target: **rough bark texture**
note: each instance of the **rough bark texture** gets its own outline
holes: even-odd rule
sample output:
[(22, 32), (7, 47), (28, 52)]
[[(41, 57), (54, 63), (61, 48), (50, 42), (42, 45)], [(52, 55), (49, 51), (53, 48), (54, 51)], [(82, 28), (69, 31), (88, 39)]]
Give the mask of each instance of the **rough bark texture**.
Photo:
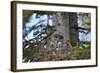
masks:
[(69, 18), (68, 13), (63, 13), (59, 12), (53, 15), (53, 25), (55, 26), (55, 30), (57, 30), (51, 35), (53, 36), (50, 36), (49, 40), (46, 42), (48, 42), (47, 45), (48, 49), (54, 49), (58, 50), (63, 49), (67, 49), (67, 44), (66, 46), (68, 40), (69, 41), (70, 40), (69, 33)]
[[(55, 13), (51, 16), (53, 16), (53, 23), (52, 21), (53, 25), (52, 24), (53, 28), (53, 29), (47, 32), (47, 36), (49, 32), (52, 31), (54, 32), (52, 34), (51, 33), (49, 37), (45, 39), (45, 41), (40, 42), (42, 43), (40, 47), (39, 45), (40, 50), (32, 55), (30, 58), (30, 62), (37, 61), (37, 62), (40, 61), (55, 61), (64, 60), (68, 60), (70, 56), (72, 53), (71, 54), (72, 50), (72, 45), (76, 45), (79, 40), (78, 39), (78, 30), (75, 28), (78, 27), (77, 20), (77, 14), (75, 13), (70, 13), (59, 12)], [(54, 29), (56, 31), (53, 31)], [(27, 60), (26, 61), (27, 63)]]
[(77, 45), (79, 41), (79, 34), (78, 27), (77, 18), (77, 14), (75, 13), (69, 13), (69, 21), (70, 29), (69, 27), (70, 31), (70, 41), (73, 46)]

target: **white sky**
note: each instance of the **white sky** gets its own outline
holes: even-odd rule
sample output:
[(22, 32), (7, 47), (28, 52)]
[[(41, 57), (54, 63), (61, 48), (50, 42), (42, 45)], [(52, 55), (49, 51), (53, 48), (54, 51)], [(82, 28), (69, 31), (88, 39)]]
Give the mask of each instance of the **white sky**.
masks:
[[(44, 15), (39, 18), (40, 19), (36, 19), (36, 14), (33, 14), (30, 19), (28, 23), (26, 23), (26, 27), (31, 27), (36, 24), (41, 20), (45, 20), (45, 21), (41, 23), (45, 25), (47, 24), (47, 15)], [(36, 36), (33, 36), (33, 31), (31, 31), (31, 32), (25, 39), (29, 40), (30, 39), (34, 38)], [(49, 23), (51, 26), (52, 24), (52, 20), (50, 18)], [(41, 29), (37, 29), (40, 30), (41, 32)], [(39, 25), (39, 24), (38, 23), (38, 25)]]
[[(35, 14), (33, 14), (30, 19), (28, 23), (26, 23), (26, 27), (31, 27), (37, 23), (41, 20), (45, 20), (45, 21), (41, 23), (46, 24), (47, 24), (47, 15), (42, 16), (38, 19), (37, 20), (35, 16), (37, 15)], [(91, 33), (87, 34), (87, 35), (80, 33), (79, 34), (79, 38), (82, 42), (82, 40), (85, 41), (90, 41), (91, 39)], [(29, 40), (30, 39), (34, 38), (36, 36), (33, 36), (33, 31), (31, 31), (31, 32), (25, 39)], [(79, 26), (83, 25), (82, 24), (82, 21), (77, 20), (79, 21), (78, 22)], [(50, 18), (49, 23), (51, 26), (52, 24), (52, 20)], [(42, 29), (37, 29), (40, 30)], [(28, 30), (28, 29), (27, 28), (27, 30)]]

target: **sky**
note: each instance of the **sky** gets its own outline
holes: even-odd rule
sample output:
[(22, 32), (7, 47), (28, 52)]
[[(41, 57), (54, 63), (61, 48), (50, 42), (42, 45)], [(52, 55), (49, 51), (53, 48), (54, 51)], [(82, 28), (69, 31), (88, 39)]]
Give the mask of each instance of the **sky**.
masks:
[[(26, 27), (31, 27), (36, 24), (41, 20), (46, 20), (43, 22), (41, 22), (45, 25), (47, 25), (47, 15), (44, 15), (42, 16), (38, 19), (36, 19), (36, 14), (33, 14), (30, 19), (28, 23), (26, 23)], [(33, 36), (34, 31), (32, 31), (25, 39), (29, 40), (30, 39), (34, 38), (36, 36)], [(50, 18), (49, 23), (51, 26), (52, 24), (52, 20)], [(37, 29), (40, 31), (41, 31), (41, 29)], [(27, 30), (29, 30), (28, 28)], [(38, 25), (39, 25), (39, 24), (38, 23)]]
[[(91, 41), (91, 35), (90, 31), (87, 35), (85, 34), (79, 33), (79, 39), (82, 41)], [(78, 21), (78, 26), (80, 27), (84, 27), (83, 24), (83, 23), (79, 18)]]
[[(43, 22), (42, 23), (46, 25), (47, 23), (47, 15), (44, 15), (42, 16), (38, 19), (35, 18), (36, 14), (33, 14), (30, 18), (28, 23), (26, 23), (26, 27), (28, 27), (27, 30), (28, 31), (30, 27), (31, 27), (37, 23), (41, 20), (46, 20)], [(79, 39), (82, 41), (90, 41), (91, 39), (91, 33), (88, 33), (87, 35), (80, 33), (79, 34)], [(36, 36), (33, 36), (34, 31), (33, 31), (26, 37), (24, 38), (27, 40), (34, 38)], [(79, 26), (82, 26), (83, 23), (81, 23), (83, 22), (78, 19), (78, 22)], [(52, 20), (50, 18), (49, 23), (51, 26), (52, 24)], [(41, 32), (41, 29), (37, 29), (40, 30)]]

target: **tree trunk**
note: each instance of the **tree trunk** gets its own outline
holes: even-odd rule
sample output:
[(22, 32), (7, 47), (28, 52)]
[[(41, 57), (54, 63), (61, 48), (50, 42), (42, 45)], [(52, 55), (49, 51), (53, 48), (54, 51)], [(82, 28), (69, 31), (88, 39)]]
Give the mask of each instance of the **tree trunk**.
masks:
[(53, 26), (54, 26), (56, 31), (55, 31), (49, 39), (47, 43), (47, 48), (50, 49), (59, 50), (63, 49), (67, 49), (67, 44), (66, 46), (67, 41), (71, 40), (70, 39), (69, 30), (69, 17), (68, 13), (58, 12), (55, 14), (53, 14)]
[(58, 49), (56, 50), (60, 49), (58, 50), (65, 49), (71, 49), (67, 47), (69, 47), (68, 43), (71, 43), (72, 46), (76, 46), (78, 44), (79, 40), (79, 33), (78, 29), (75, 29), (78, 27), (77, 18), (77, 14), (75, 13), (70, 13), (58, 12), (55, 14), (53, 14), (53, 26), (55, 26), (55, 30), (56, 30), (52, 35), (48, 41), (47, 44), (48, 49)]
[(78, 44), (79, 40), (79, 34), (78, 27), (77, 18), (77, 14), (75, 13), (69, 13), (69, 21), (70, 29), (69, 27), (70, 31), (70, 41), (73, 46), (76, 46)]

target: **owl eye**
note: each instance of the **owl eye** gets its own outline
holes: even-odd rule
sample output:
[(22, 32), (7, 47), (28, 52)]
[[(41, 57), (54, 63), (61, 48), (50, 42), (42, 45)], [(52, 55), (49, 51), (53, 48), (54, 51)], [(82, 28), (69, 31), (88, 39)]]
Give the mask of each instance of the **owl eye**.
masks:
[(50, 45), (53, 47), (53, 44)]
[(59, 22), (58, 25), (61, 25)]
[(60, 35), (59, 38), (60, 39), (64, 39), (64, 37)]

